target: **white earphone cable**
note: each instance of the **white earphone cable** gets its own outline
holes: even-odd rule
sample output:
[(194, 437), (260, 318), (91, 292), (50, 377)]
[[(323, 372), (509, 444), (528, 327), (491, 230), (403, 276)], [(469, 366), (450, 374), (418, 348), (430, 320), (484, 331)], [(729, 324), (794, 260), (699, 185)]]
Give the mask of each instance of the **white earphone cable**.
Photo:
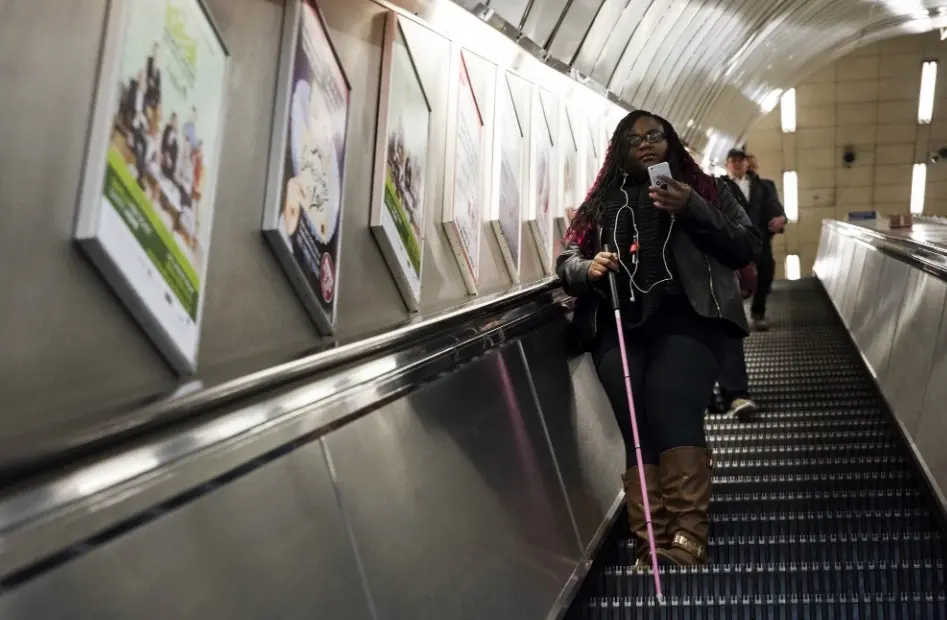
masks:
[(620, 246), (617, 239), (617, 232), (619, 217), (623, 209), (628, 209), (631, 214), (633, 231), (633, 243), (638, 246), (639, 235), (634, 211), (630, 206), (630, 199), (625, 188), (627, 173), (623, 173), (623, 178), (620, 189), (625, 198), (625, 202), (616, 213), (613, 228), (613, 241), (617, 252), (619, 263), (630, 279), (631, 302), (635, 301), (635, 289), (644, 294), (649, 294), (657, 285), (674, 280), (673, 276), (667, 262), (667, 248), (674, 226), (675, 220), (672, 214), (668, 234), (662, 246), (662, 258), (667, 275), (668, 276), (654, 283), (646, 289), (642, 289), (636, 282), (635, 278), (638, 268), (637, 252), (641, 250), (639, 246), (635, 248), (634, 270), (629, 270), (621, 257)]

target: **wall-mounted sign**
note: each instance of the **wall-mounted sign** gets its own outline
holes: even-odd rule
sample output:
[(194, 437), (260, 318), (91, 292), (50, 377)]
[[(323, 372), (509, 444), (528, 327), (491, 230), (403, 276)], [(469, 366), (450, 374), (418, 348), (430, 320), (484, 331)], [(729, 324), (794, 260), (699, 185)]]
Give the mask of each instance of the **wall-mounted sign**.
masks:
[(227, 88), (228, 51), (203, 2), (199, 0), (112, 0), (109, 7), (90, 136), (84, 169), (75, 238), (175, 370), (184, 374), (196, 371), (207, 264)]
[(371, 228), (397, 283), (409, 311), (418, 311), (420, 303), (424, 232), (424, 195), (431, 108), (397, 13), (388, 12), (382, 54), (382, 72), (377, 125), (371, 221)]
[(468, 293), (476, 294), (479, 275), (480, 247), (482, 224), (483, 182), (483, 145), (484, 121), (471, 82), (468, 64), (463, 51), (459, 51), (454, 60), (455, 70), (452, 84), (453, 130), (449, 135), (447, 153), (448, 164), (445, 168), (445, 186), (450, 188), (443, 212), (443, 221), (449, 242), (457, 259)]
[(335, 325), (339, 279), (347, 129), (350, 86), (318, 9), (308, 1), (292, 0), (285, 9), (279, 88), (271, 144), (271, 157), (262, 228), (266, 237), (313, 320), (324, 334), (332, 334)]

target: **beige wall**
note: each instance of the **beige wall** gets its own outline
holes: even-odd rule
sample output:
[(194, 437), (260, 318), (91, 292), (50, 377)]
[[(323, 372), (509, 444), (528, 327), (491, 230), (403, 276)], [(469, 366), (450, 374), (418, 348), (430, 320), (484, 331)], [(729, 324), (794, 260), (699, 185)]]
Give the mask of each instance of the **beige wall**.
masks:
[[(823, 218), (844, 219), (849, 211), (876, 209), (883, 214), (909, 211), (913, 163), (924, 161), (926, 153), (947, 145), (947, 45), (936, 32), (892, 39), (866, 47), (817, 71), (797, 87), (797, 132), (782, 134), (779, 106), (749, 132), (746, 143), (749, 151), (759, 156), (763, 176), (774, 179), (782, 194), (782, 171), (796, 169), (798, 176), (799, 198), (799, 221), (788, 226), (785, 234), (774, 240), (778, 277), (783, 277), (786, 254), (799, 254), (803, 276), (810, 275), (817, 248)], [(921, 67), (924, 60), (940, 60), (932, 124), (916, 124)], [(947, 161), (928, 166), (925, 213), (947, 214)], [(842, 155), (845, 145), (853, 145), (858, 159), (849, 169), (843, 166)]]

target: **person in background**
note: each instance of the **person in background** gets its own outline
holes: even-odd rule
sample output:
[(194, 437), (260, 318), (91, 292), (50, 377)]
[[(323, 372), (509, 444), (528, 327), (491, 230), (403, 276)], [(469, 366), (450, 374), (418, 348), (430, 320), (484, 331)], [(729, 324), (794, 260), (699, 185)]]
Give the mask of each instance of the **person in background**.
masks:
[(196, 125), (198, 113), (196, 106), (192, 106), (190, 119), (182, 126), (181, 130), (187, 142), (187, 147), (188, 154), (197, 146), (198, 140)]
[[(654, 114), (638, 110), (627, 115), (616, 127), (601, 170), (587, 197), (572, 218), (564, 240), (565, 248), (556, 260), (556, 270), (566, 292), (577, 298), (572, 325), (584, 349), (591, 351), (596, 370), (618, 422), (626, 449), (624, 484), (629, 523), (636, 540), (636, 562), (648, 565), (647, 527), (615, 318), (611, 308), (607, 274), (614, 273), (619, 293), (623, 333), (628, 344), (627, 355), (648, 498), (661, 563), (687, 565), (706, 563), (711, 489), (711, 455), (706, 444), (703, 416), (707, 396), (720, 372), (720, 352), (728, 340), (749, 334), (735, 271), (753, 261), (763, 241), (727, 185), (706, 175), (688, 154), (671, 124)], [(663, 178), (664, 188), (650, 187), (648, 166), (667, 161), (673, 178)], [(604, 242), (615, 246), (605, 253)]]
[(748, 422), (754, 419), (759, 410), (757, 403), (750, 397), (748, 373), (745, 360), (744, 341), (740, 338), (732, 338), (725, 343), (721, 363), (721, 371), (717, 381), (723, 406), (723, 411), (727, 416), (735, 418), (742, 422)]
[[(748, 173), (751, 173), (757, 176), (761, 182), (767, 185), (770, 189), (777, 202), (779, 202), (779, 194), (775, 182), (771, 179), (761, 177), (759, 173), (759, 165), (758, 158), (754, 155), (748, 153), (746, 157), (747, 161), (747, 167)], [(782, 205), (780, 201), (780, 209), (782, 209)]]
[[(749, 379), (745, 359), (744, 342), (742, 338), (733, 338), (725, 344), (721, 362), (721, 372), (718, 378), (718, 384), (723, 408), (719, 407), (715, 396), (712, 392), (708, 412), (723, 413), (742, 422), (748, 422), (754, 419), (759, 409), (757, 404), (749, 395)], [(751, 298), (756, 289), (756, 268), (754, 264), (750, 264), (737, 272), (743, 299)]]
[(169, 181), (173, 181), (177, 165), (179, 155), (178, 122), (178, 118), (176, 113), (172, 113), (171, 117), (162, 134), (160, 151), (161, 159), (161, 172)]
[(127, 122), (130, 134), (130, 144), (135, 160), (136, 179), (139, 185), (144, 190), (144, 174), (146, 159), (147, 144), (146, 137), (148, 126), (146, 114), (145, 75), (144, 71), (139, 71), (134, 79), (130, 80), (126, 95), (125, 108), (127, 112)]
[[(710, 411), (723, 413), (744, 422), (754, 420), (760, 408), (750, 395), (743, 339), (732, 339), (725, 346), (718, 383), (723, 409), (719, 411), (715, 398), (711, 398)], [(778, 198), (775, 185), (771, 180), (760, 178), (756, 172), (759, 164), (754, 156), (743, 154), (746, 170), (742, 171), (739, 160), (741, 152), (733, 149), (728, 156), (729, 183), (738, 185), (738, 195), (752, 220), (754, 213), (763, 217), (757, 217), (767, 222), (767, 230), (761, 229), (761, 234), (767, 242), (771, 237), (769, 213), (784, 213)], [(766, 298), (772, 283), (776, 263), (772, 258), (771, 242), (766, 244), (756, 266), (756, 276), (752, 292), (754, 306), (751, 311), (756, 329), (763, 330), (768, 328), (765, 319), (765, 308)], [(755, 197), (757, 201), (755, 208), (752, 201)], [(783, 216), (780, 227), (786, 222)], [(766, 287), (761, 294), (761, 287)]]
[(152, 47), (152, 51), (146, 61), (146, 87), (145, 91), (146, 105), (153, 110), (156, 110), (161, 100), (161, 71), (158, 65), (159, 42), (155, 42)]
[(733, 149), (728, 153), (727, 162), (728, 175), (725, 179), (745, 209), (751, 221), (759, 230), (763, 240), (763, 246), (756, 261), (758, 279), (757, 288), (752, 300), (751, 311), (753, 328), (760, 331), (767, 331), (769, 326), (766, 320), (766, 302), (771, 289), (775, 273), (775, 261), (772, 248), (772, 239), (774, 235), (782, 232), (786, 222), (785, 213), (775, 191), (775, 185), (771, 185), (762, 180), (757, 174), (748, 170), (747, 154), (741, 149)]

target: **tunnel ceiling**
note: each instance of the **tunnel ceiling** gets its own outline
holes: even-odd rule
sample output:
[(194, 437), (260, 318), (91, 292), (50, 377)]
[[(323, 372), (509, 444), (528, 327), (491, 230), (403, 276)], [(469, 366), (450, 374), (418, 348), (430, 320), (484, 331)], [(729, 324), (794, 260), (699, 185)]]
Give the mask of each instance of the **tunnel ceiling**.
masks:
[(634, 107), (652, 110), (670, 119), (693, 148), (701, 151), (708, 147), (717, 155), (742, 137), (754, 121), (775, 107), (783, 90), (791, 87), (821, 66), (864, 45), (893, 36), (923, 32), (947, 26), (947, 0), (489, 0), (485, 2), (455, 0), (459, 4), (494, 23), (498, 15), (507, 24), (504, 28), (517, 33), (543, 50), (550, 57), (575, 68)]

